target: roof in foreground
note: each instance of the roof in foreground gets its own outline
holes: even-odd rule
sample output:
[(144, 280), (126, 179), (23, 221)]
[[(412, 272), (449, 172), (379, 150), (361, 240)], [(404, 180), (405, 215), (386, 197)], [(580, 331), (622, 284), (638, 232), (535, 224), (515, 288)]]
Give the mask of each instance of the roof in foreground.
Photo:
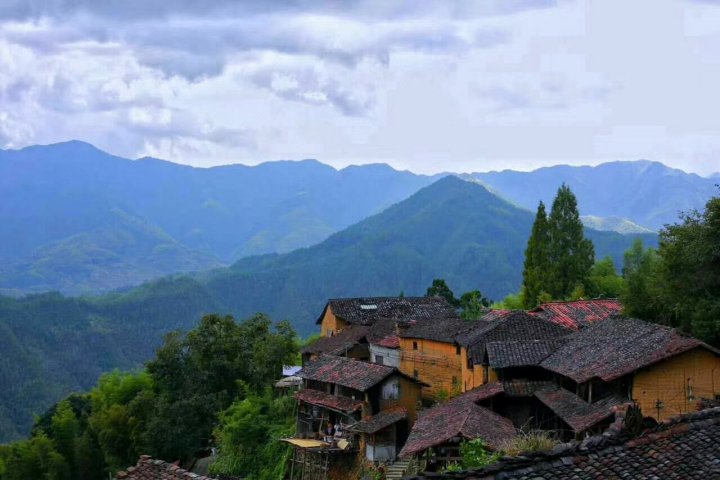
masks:
[(720, 477), (720, 408), (713, 408), (684, 416), (633, 439), (608, 436), (593, 437), (579, 446), (560, 447), (552, 452), (529, 454), (517, 457), (507, 457), (494, 464), (479, 470), (426, 474), (415, 479), (518, 480), (594, 480), (600, 478), (655, 479), (672, 480), (689, 479), (708, 480)]
[(345, 413), (350, 413), (362, 408), (362, 402), (346, 397), (333, 395), (325, 392), (311, 389), (305, 389), (295, 393), (295, 398), (300, 401), (313, 405), (329, 408), (329, 409)]
[(408, 415), (407, 409), (401, 406), (397, 406), (380, 412), (375, 415), (357, 423), (350, 428), (354, 431), (371, 434), (375, 433), (400, 421), (407, 419)]
[(420, 320), (441, 317), (449, 317), (458, 316), (455, 310), (443, 297), (363, 297), (359, 298), (348, 298), (330, 299), (316, 323), (320, 324), (328, 306), (334, 314), (350, 324), (365, 325), (373, 325), (379, 318), (400, 319), (411, 319)]
[(401, 372), (392, 367), (337, 356), (323, 355), (318, 358), (305, 364), (297, 375), (305, 379), (336, 384), (363, 392), (376, 385), (392, 374)]
[(351, 325), (332, 336), (321, 337), (301, 349), (301, 354), (318, 354), (341, 355), (351, 349), (368, 335), (369, 327), (358, 325)]
[(551, 302), (539, 305), (529, 313), (553, 322), (576, 330), (607, 318), (613, 315), (621, 313), (622, 309), (622, 305), (618, 299), (596, 299), (592, 300), (581, 300), (565, 302)]
[(568, 336), (567, 341), (541, 363), (542, 367), (570, 378), (577, 382), (584, 382), (597, 376), (605, 381), (609, 381), (694, 348), (702, 346), (714, 351), (715, 350), (697, 339), (685, 336), (671, 328), (639, 320), (615, 316)]
[(198, 475), (183, 469), (176, 465), (159, 460), (153, 460), (150, 456), (144, 455), (140, 457), (136, 466), (130, 467), (123, 471), (117, 473), (115, 478), (118, 480), (157, 480), (161, 479), (166, 480), (213, 480), (217, 478)]
[(410, 433), (405, 445), (398, 456), (405, 457), (421, 452), (431, 447), (441, 445), (457, 437), (469, 439), (482, 438), (490, 448), (497, 448), (517, 434), (516, 430), (511, 421), (483, 407), (478, 406), (475, 402), (485, 395), (491, 396), (497, 393), (496, 388), (491, 387), (487, 389), (480, 388), (466, 393), (421, 413)]

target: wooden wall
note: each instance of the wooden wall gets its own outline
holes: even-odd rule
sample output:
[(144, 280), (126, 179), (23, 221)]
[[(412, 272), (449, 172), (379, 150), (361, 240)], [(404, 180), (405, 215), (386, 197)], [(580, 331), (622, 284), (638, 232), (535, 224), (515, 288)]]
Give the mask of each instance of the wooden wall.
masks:
[[(639, 371), (634, 375), (632, 391), (632, 398), (639, 404), (644, 415), (651, 416), (657, 420), (665, 420), (683, 413), (696, 410), (698, 401), (702, 398), (711, 398), (720, 393), (720, 357), (705, 348), (699, 347)], [(691, 393), (693, 398), (689, 398)]]
[[(462, 355), (457, 353), (455, 344), (420, 339), (400, 338), (401, 357), (400, 370), (407, 375), (412, 376), (417, 371), (417, 378), (431, 386), (422, 389), (422, 397), (433, 400), (438, 399), (438, 394), (444, 390), (450, 396), (462, 392), (462, 374), (461, 361)], [(413, 342), (417, 342), (417, 350), (413, 349)]]
[[(380, 398), (379, 405), (379, 411), (381, 411), (396, 406), (400, 406), (405, 407), (408, 413), (408, 427), (412, 427), (417, 417), (417, 410), (421, 395), (421, 386), (417, 383), (409, 379), (396, 374), (392, 376), (387, 380), (383, 382), (379, 392), (372, 394), (376, 395)], [(389, 382), (399, 381), (399, 399), (384, 399), (382, 395), (382, 387)]]
[(347, 323), (343, 320), (336, 317), (332, 311), (331, 307), (328, 307), (325, 312), (324, 316), (321, 323), (321, 336), (330, 336), (329, 332), (337, 333), (347, 326)]

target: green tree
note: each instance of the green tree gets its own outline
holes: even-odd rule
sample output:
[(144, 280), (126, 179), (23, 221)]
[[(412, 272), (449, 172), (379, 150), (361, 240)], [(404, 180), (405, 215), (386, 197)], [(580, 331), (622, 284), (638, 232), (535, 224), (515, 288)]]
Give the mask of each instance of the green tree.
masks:
[(595, 263), (591, 269), (588, 281), (587, 291), (588, 295), (594, 298), (602, 297), (607, 298), (619, 298), (624, 294), (625, 288), (625, 282), (622, 276), (618, 275), (616, 268), (611, 257), (607, 257)]
[(549, 265), (548, 270), (549, 275), (544, 283), (544, 287), (554, 299), (566, 299), (578, 285), (587, 285), (590, 271), (594, 263), (594, 248), (592, 242), (584, 237), (584, 228), (579, 216), (576, 198), (568, 186), (564, 184), (558, 189), (548, 220), (548, 261)]
[(459, 306), (459, 300), (455, 297), (453, 292), (448, 286), (444, 279), (434, 279), (431, 286), (427, 289), (426, 294), (427, 298), (428, 297), (436, 296), (445, 298), (449, 304), (455, 306)]
[(638, 238), (624, 256), (623, 274), (625, 289), (621, 297), (625, 314), (652, 321), (661, 321), (664, 301), (661, 283), (662, 260), (654, 248), (644, 249), (642, 241)]
[(459, 306), (461, 310), (460, 316), (464, 319), (469, 320), (476, 320), (480, 318), (492, 303), (490, 300), (483, 296), (479, 289), (463, 293), (459, 301)]
[(544, 204), (541, 200), (538, 206), (535, 219), (525, 253), (525, 257), (523, 273), (523, 283), (521, 293), (522, 305), (528, 309), (535, 307), (538, 303), (538, 298), (544, 290), (544, 284), (547, 280), (549, 271), (549, 228), (547, 216)]
[(77, 419), (69, 401), (65, 400), (59, 403), (56, 411), (52, 418), (52, 438), (54, 439), (58, 453), (64, 457), (73, 472), (73, 476), (77, 477), (76, 471), (73, 467), (75, 464), (76, 444), (80, 430), (80, 425)]

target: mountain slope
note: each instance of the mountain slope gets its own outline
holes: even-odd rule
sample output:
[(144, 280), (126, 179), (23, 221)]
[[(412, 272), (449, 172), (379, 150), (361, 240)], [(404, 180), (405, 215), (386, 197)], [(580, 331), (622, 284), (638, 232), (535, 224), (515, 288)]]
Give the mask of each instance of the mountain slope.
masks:
[[(134, 161), (110, 155), (86, 143), (72, 142), (0, 152), (0, 262), (6, 266), (0, 273), (0, 289), (29, 292), (50, 289), (77, 294), (93, 288), (95, 292), (124, 286), (171, 273), (212, 267), (253, 254), (288, 251), (319, 242), (331, 234), (405, 198), (432, 181), (431, 177), (396, 171), (385, 165), (368, 165), (337, 170), (313, 160), (297, 162), (272, 162), (253, 167), (235, 165), (204, 169), (185, 166), (150, 158)], [(94, 271), (93, 275), (100, 275), (99, 281), (87, 282), (89, 264), (86, 257), (73, 255), (89, 244), (102, 262), (105, 254), (117, 257), (117, 261)], [(162, 242), (154, 235), (137, 235), (137, 227), (131, 227), (138, 249), (113, 247), (128, 237), (126, 222), (116, 215), (117, 210), (135, 218), (146, 232), (161, 232)], [(157, 258), (144, 253), (160, 244), (172, 245), (176, 252), (173, 257), (161, 249)], [(74, 253), (60, 262), (42, 260), (60, 249)]]
[[(124, 292), (117, 292), (97, 297), (67, 298), (57, 294), (33, 295), (18, 299), (0, 297), (0, 331), (7, 344), (0, 351), (0, 389), (7, 394), (0, 397), (0, 412), (9, 412), (9, 425), (0, 424), (0, 440), (15, 437), (28, 431), (32, 412), (38, 413), (67, 392), (90, 387), (103, 370), (136, 367), (149, 357), (167, 331), (191, 328), (205, 312), (231, 313), (241, 319), (262, 310), (276, 319), (289, 319), (303, 336), (315, 331), (314, 321), (328, 297), (375, 295), (422, 295), (433, 278), (443, 277), (457, 293), (478, 287), (486, 295), (497, 299), (519, 288), (524, 252), (534, 214), (507, 203), (477, 184), (447, 176), (386, 210), (333, 235), (318, 245), (288, 253), (245, 258), (232, 266), (198, 274), (167, 277)], [(635, 237), (587, 230), (600, 257), (610, 253), (617, 261)], [(640, 236), (648, 243), (655, 242), (655, 235)]]
[(530, 172), (503, 171), (471, 174), (477, 179), (504, 197), (525, 208), (535, 210), (540, 199), (550, 205), (561, 182), (568, 184), (578, 199), (581, 214), (603, 217), (622, 217), (652, 229), (661, 229), (665, 224), (677, 222), (679, 212), (703, 207), (706, 201), (717, 192), (713, 179), (705, 178), (668, 167), (658, 162), (643, 161), (605, 163), (594, 167), (578, 167), (563, 165), (543, 168)]

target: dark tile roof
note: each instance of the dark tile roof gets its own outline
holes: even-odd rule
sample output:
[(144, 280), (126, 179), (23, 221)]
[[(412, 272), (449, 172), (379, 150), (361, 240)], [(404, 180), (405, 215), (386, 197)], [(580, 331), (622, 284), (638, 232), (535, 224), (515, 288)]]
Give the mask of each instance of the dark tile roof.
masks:
[(512, 380), (503, 382), (503, 393), (509, 397), (529, 397), (534, 395), (536, 391), (540, 390), (557, 388), (556, 383), (549, 381), (527, 380)]
[(589, 325), (595, 322), (603, 320), (613, 315), (621, 313), (622, 309), (621, 303), (616, 299), (597, 299), (595, 300), (582, 300), (567, 302), (552, 302), (543, 304), (530, 311), (530, 313), (553, 322), (576, 330)]
[(616, 316), (594, 324), (569, 336), (566, 342), (542, 362), (542, 367), (570, 378), (577, 382), (583, 382), (597, 376), (605, 381), (609, 381), (696, 347), (711, 348), (699, 340), (682, 335), (673, 329), (644, 321)]
[(610, 396), (589, 404), (574, 394), (562, 388), (544, 388), (534, 392), (535, 397), (548, 407), (577, 433), (582, 432), (602, 421), (614, 415), (613, 407), (632, 402), (615, 395)]
[(456, 340), (459, 344), (467, 347), (470, 359), (476, 364), (482, 363), (487, 343), (492, 342), (522, 341), (535, 340), (550, 340), (560, 338), (571, 334), (572, 330), (531, 315), (523, 311), (514, 311), (497, 320), (486, 322), (481, 321), (477, 322), (477, 327), (461, 334), (457, 335)]
[(315, 360), (307, 362), (298, 374), (301, 378), (340, 385), (360, 391), (365, 391), (379, 383), (395, 372), (400, 375), (399, 371), (392, 367), (337, 356), (323, 355)]
[(301, 354), (318, 354), (341, 355), (348, 351), (354, 346), (362, 341), (367, 335), (370, 327), (357, 325), (351, 325), (332, 336), (326, 337), (321, 337), (311, 344), (301, 349)]
[(486, 323), (481, 321), (467, 320), (456, 317), (438, 317), (422, 321), (410, 322), (398, 322), (399, 334), (400, 338), (411, 338), (431, 340), (449, 343), (455, 343), (455, 337), (476, 327), (478, 323)]
[(484, 389), (475, 389), (420, 413), (399, 456), (406, 457), (423, 451), (431, 447), (443, 444), (456, 437), (468, 439), (482, 438), (490, 448), (496, 448), (510, 439), (516, 434), (516, 430), (511, 421), (475, 403), (484, 395), (492, 395), (498, 393), (495, 386)]
[(662, 424), (653, 430), (645, 432), (638, 438), (628, 439), (627, 435), (613, 436), (607, 434), (585, 440), (582, 444), (561, 445), (549, 453), (530, 453), (517, 457), (505, 457), (498, 462), (482, 469), (459, 472), (427, 473), (413, 479), (516, 480), (591, 480), (601, 479), (676, 480), (708, 480), (720, 478), (720, 409), (716, 408), (683, 416), (667, 424)]
[(375, 433), (395, 423), (408, 418), (408, 411), (403, 407), (399, 406), (382, 411), (375, 415), (367, 419), (361, 421), (353, 425), (350, 429), (357, 432), (370, 434)]
[(480, 319), (487, 321), (492, 321), (501, 319), (506, 317), (511, 314), (514, 310), (497, 309), (493, 309), (487, 311)]
[(516, 341), (490, 342), (486, 344), (489, 365), (494, 368), (505, 368), (512, 367), (533, 366), (538, 365), (565, 342), (564, 338), (549, 340), (534, 340)]
[(332, 395), (321, 391), (310, 389), (305, 389), (295, 393), (295, 398), (299, 401), (328, 408), (334, 410), (346, 413), (350, 413), (362, 408), (362, 401), (352, 399), (347, 397)]
[(354, 298), (330, 299), (316, 323), (320, 324), (327, 308), (330, 307), (336, 316), (351, 324), (366, 325), (371, 325), (380, 318), (403, 319), (413, 319), (418, 320), (439, 317), (447, 317), (458, 316), (455, 310), (443, 297), (370, 297), (366, 298)]
[(140, 457), (136, 466), (127, 468), (126, 470), (118, 472), (115, 478), (119, 480), (212, 480), (218, 478), (198, 475), (183, 469), (176, 465), (159, 460), (155, 460), (146, 455)]

